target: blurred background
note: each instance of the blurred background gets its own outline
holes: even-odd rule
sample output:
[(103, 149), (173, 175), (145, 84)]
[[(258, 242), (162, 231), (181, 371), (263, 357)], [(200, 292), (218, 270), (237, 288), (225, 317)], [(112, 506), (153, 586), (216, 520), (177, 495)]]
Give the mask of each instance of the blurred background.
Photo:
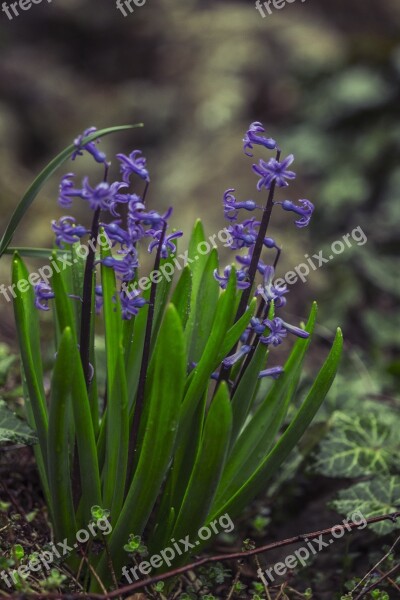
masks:
[[(292, 287), (289, 317), (304, 318), (313, 299), (320, 303), (320, 336), (329, 338), (337, 323), (343, 327), (349, 350), (368, 371), (375, 388), (390, 394), (399, 378), (400, 282), (398, 257), (400, 216), (400, 6), (396, 0), (317, 0), (297, 1), (263, 19), (252, 1), (149, 0), (125, 18), (112, 0), (58, 0), (35, 5), (12, 20), (0, 13), (0, 227), (3, 231), (18, 200), (37, 172), (81, 131), (92, 125), (99, 127), (143, 121), (145, 128), (103, 139), (102, 148), (109, 154), (143, 148), (153, 179), (148, 201), (152, 208), (175, 207), (173, 224), (188, 233), (195, 218), (201, 216), (210, 235), (223, 227), (222, 196), (226, 188), (235, 188), (239, 199), (260, 199), (250, 160), (242, 154), (242, 137), (251, 121), (263, 121), (269, 135), (278, 140), (284, 154), (295, 153), (297, 178), (289, 193), (290, 199), (309, 198), (317, 206), (309, 229), (297, 230), (290, 214), (276, 209), (269, 233), (285, 248), (280, 267), (281, 274), (304, 260), (304, 253), (315, 254), (359, 226), (369, 239), (365, 245), (354, 245), (309, 276), (308, 281)], [(13, 245), (51, 246), (53, 239), (49, 221), (62, 214), (56, 204), (58, 181), (55, 177), (36, 200), (14, 238)], [(10, 305), (1, 298), (1, 340), (15, 344)], [(9, 285), (9, 257), (2, 259), (0, 269), (1, 282)], [(82, 174), (86, 162), (75, 165)], [(90, 215), (79, 214), (81, 222)], [(72, 169), (67, 165), (60, 176)]]

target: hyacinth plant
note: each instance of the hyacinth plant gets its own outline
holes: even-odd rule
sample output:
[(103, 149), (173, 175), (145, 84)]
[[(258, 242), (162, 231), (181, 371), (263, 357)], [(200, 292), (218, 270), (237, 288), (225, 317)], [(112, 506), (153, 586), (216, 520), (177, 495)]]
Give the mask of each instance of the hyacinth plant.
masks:
[[(237, 201), (232, 188), (223, 195), (225, 245), (230, 247), (236, 262), (221, 270), (217, 248), (208, 243), (200, 220), (194, 226), (183, 265), (176, 262), (178, 240), (183, 232), (168, 230), (172, 208), (162, 215), (152, 206), (149, 170), (141, 151), (117, 155), (113, 166), (97, 144), (101, 136), (123, 128), (99, 131), (92, 128), (83, 133), (41, 173), (18, 206), (0, 245), (0, 254), (13, 252), (14, 307), (21, 354), (27, 418), (37, 433), (36, 460), (56, 539), (74, 541), (76, 532), (90, 521), (97, 506), (108, 512), (113, 528), (107, 547), (97, 554), (87, 551), (92, 566), (105, 585), (112, 585), (110, 559), (118, 579), (122, 567), (130, 561), (126, 551), (130, 536), (140, 536), (153, 554), (162, 549), (170, 539), (195, 535), (198, 529), (227, 512), (233, 519), (268, 483), (305, 432), (326, 395), (335, 376), (342, 349), (342, 337), (339, 329), (328, 357), (287, 424), (288, 408), (295, 400), (305, 357), (317, 319), (315, 303), (305, 326), (289, 324), (280, 314), (287, 301), (287, 288), (274, 282), (281, 249), (267, 233), (273, 208), (293, 213), (297, 228), (307, 227), (314, 208), (309, 200), (276, 199), (278, 189), (285, 191), (295, 174), (289, 168), (294, 159), (292, 155), (282, 160), (276, 141), (266, 137), (261, 123), (252, 123), (244, 138), (244, 153), (250, 158), (256, 145), (267, 155), (251, 168), (257, 177), (258, 200)], [(27, 208), (46, 181), (67, 159), (78, 160), (82, 154), (90, 154), (100, 169), (97, 183), (85, 178), (80, 183), (72, 173), (62, 176), (58, 203), (69, 213), (75, 203), (83, 203), (92, 215), (91, 226), (81, 225), (69, 214), (51, 223), (55, 236), (54, 250), (16, 249), (9, 246), (14, 231)], [(40, 344), (40, 313), (51, 310), (54, 318), (55, 348), (50, 391), (45, 389)], [(25, 289), (17, 283), (29, 277), (22, 255), (49, 257), (53, 276), (34, 281)], [(273, 349), (292, 336), (294, 343), (285, 364), (277, 365)], [(141, 257), (148, 251), (155, 256), (153, 276), (142, 285)], [(99, 327), (105, 338), (105, 373), (100, 373), (96, 331)], [(89, 570), (82, 581), (94, 591), (99, 585)], [(69, 268), (55, 268), (61, 256)], [(188, 552), (176, 564), (192, 559)]]

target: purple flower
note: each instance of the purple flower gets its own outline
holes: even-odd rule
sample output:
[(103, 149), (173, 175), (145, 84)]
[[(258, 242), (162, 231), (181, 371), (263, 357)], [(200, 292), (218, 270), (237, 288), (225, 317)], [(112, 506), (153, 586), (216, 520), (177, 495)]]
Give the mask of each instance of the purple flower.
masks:
[(70, 207), (72, 204), (72, 198), (78, 197), (83, 198), (83, 190), (74, 188), (74, 183), (70, 180), (76, 176), (72, 173), (69, 173), (62, 177), (59, 188), (59, 192), (58, 203), (62, 206), (66, 208)]
[(277, 317), (271, 320), (267, 319), (265, 322), (266, 326), (270, 329), (270, 334), (267, 336), (261, 336), (260, 339), (261, 343), (269, 345), (277, 346), (282, 343), (283, 339), (287, 337), (287, 333), (290, 333), (299, 337), (305, 339), (309, 337), (309, 333), (305, 331), (305, 330), (287, 323), (280, 318)]
[(257, 291), (257, 295), (261, 295), (267, 304), (273, 300), (277, 308), (284, 306), (286, 303), (286, 298), (283, 296), (289, 292), (286, 285), (279, 287), (274, 285), (273, 280), (275, 272), (274, 268), (271, 266), (266, 266), (264, 270), (264, 279), (263, 284), (258, 286)]
[(126, 187), (126, 184), (121, 182), (115, 182), (111, 184), (106, 182), (102, 182), (95, 187), (90, 186), (88, 177), (85, 177), (83, 184), (83, 198), (88, 201), (91, 209), (95, 210), (99, 209), (104, 210), (109, 210), (114, 206), (117, 201), (116, 197), (118, 196), (119, 191), (122, 187)]
[(52, 220), (51, 225), (53, 230), (56, 235), (56, 243), (58, 247), (63, 248), (65, 243), (69, 244), (73, 244), (86, 234), (91, 233), (86, 228), (80, 225), (76, 225), (76, 219), (70, 216), (64, 216), (59, 219), (58, 223), (56, 220)]
[(109, 239), (113, 242), (113, 246), (117, 243), (121, 244), (122, 248), (128, 250), (132, 247), (132, 240), (130, 234), (124, 229), (118, 225), (123, 221), (119, 220), (116, 220), (110, 223), (103, 223), (102, 226)]
[(133, 220), (128, 219), (128, 230), (130, 238), (132, 244), (135, 244), (144, 237), (145, 237), (146, 233), (146, 232), (142, 225)]
[(139, 150), (135, 150), (128, 156), (121, 154), (117, 154), (116, 157), (121, 162), (120, 170), (123, 176), (123, 181), (130, 184), (130, 176), (134, 174), (138, 175), (142, 179), (147, 182), (150, 182), (149, 173), (146, 167), (146, 158), (139, 156), (143, 153)]
[(284, 321), (282, 321), (283, 324), (286, 330), (290, 333), (296, 336), (301, 338), (306, 339), (308, 338), (310, 334), (306, 331), (303, 329), (296, 326), (291, 325)]
[(271, 249), (273, 248), (278, 249), (278, 247), (276, 243), (272, 238), (267, 237), (265, 238), (264, 239), (263, 243), (267, 248)]
[(250, 322), (250, 325), (252, 329), (256, 334), (261, 335), (263, 334), (266, 328), (266, 322), (265, 320), (261, 321), (259, 318), (253, 317), (252, 318)]
[[(182, 231), (177, 231), (166, 236), (162, 242), (160, 255), (162, 259), (168, 258), (169, 252), (176, 253), (176, 246), (171, 240), (184, 236)], [(157, 231), (151, 231), (154, 238), (154, 241), (149, 244), (148, 250), (150, 254), (154, 248), (158, 248), (161, 238), (163, 230), (159, 230)], [(151, 230), (148, 232), (149, 234)]]
[[(217, 268), (214, 271), (214, 278), (219, 282), (221, 289), (226, 289), (229, 279), (232, 268), (230, 265), (224, 268), (223, 276), (219, 275)], [(244, 289), (249, 288), (250, 282), (246, 281), (247, 273), (243, 270), (236, 270), (237, 282), (237, 289)]]
[(111, 214), (117, 217), (119, 216), (118, 209), (120, 204), (128, 204), (129, 206), (138, 210), (144, 210), (145, 206), (142, 202), (140, 196), (133, 194), (124, 194), (116, 193), (113, 201), (110, 205), (109, 210)]
[(129, 208), (128, 219), (138, 222), (142, 223), (144, 225), (150, 225), (153, 230), (163, 229), (164, 224), (169, 218), (173, 211), (172, 207), (167, 210), (165, 214), (162, 217), (157, 211), (153, 210), (146, 212), (144, 212), (136, 205)]
[(98, 130), (95, 126), (87, 129), (80, 135), (74, 140), (74, 145), (76, 149), (72, 155), (72, 161), (78, 156), (83, 156), (83, 150), (85, 150), (94, 157), (95, 161), (99, 163), (107, 164), (106, 155), (98, 150), (97, 147), (99, 140), (94, 141), (83, 144), (83, 139)]
[(225, 191), (223, 199), (224, 213), (225, 218), (232, 222), (237, 220), (239, 209), (244, 209), (249, 211), (253, 211), (258, 207), (253, 200), (249, 200), (241, 202), (237, 202), (235, 196), (231, 193), (235, 191), (234, 189), (229, 189)]
[(34, 286), (35, 302), (35, 307), (40, 310), (47, 311), (49, 310), (48, 301), (56, 297), (50, 285), (42, 280)]
[(277, 146), (275, 139), (265, 137), (257, 134), (266, 132), (264, 128), (260, 122), (253, 122), (250, 126), (243, 139), (244, 144), (243, 147), (244, 153), (248, 156), (252, 157), (253, 156), (248, 150), (253, 150), (253, 144), (261, 145), (271, 150), (275, 149)]
[(252, 348), (252, 346), (246, 345), (242, 345), (240, 349), (234, 354), (228, 357), (223, 360), (223, 365), (226, 367), (231, 367), (237, 362), (244, 356), (250, 352)]
[(140, 293), (138, 290), (133, 289), (127, 293), (121, 291), (120, 294), (122, 317), (125, 320), (129, 320), (138, 313), (139, 309), (144, 306), (148, 302), (143, 298), (139, 297)]
[(270, 331), (269, 336), (261, 336), (260, 339), (261, 343), (268, 345), (272, 345), (275, 347), (281, 344), (283, 340), (287, 335), (287, 332), (284, 326), (283, 321), (279, 318), (275, 318), (272, 320), (267, 319), (265, 322), (267, 328), (268, 327)]
[(282, 161), (280, 162), (273, 158), (266, 162), (261, 158), (258, 165), (253, 164), (253, 170), (260, 178), (257, 184), (257, 189), (260, 190), (264, 187), (270, 189), (272, 182), (275, 181), (278, 187), (287, 187), (288, 185), (286, 178), (290, 180), (295, 179), (296, 175), (294, 172), (287, 170), (294, 160), (294, 156), (291, 154)]
[(259, 379), (266, 377), (272, 377), (273, 379), (277, 379), (284, 371), (283, 367), (279, 366), (278, 366), (267, 369), (266, 369), (260, 372), (258, 376)]
[(111, 256), (107, 257), (101, 261), (105, 266), (113, 268), (119, 279), (125, 281), (129, 281), (134, 278), (137, 267), (139, 266), (138, 259), (136, 252), (132, 251), (130, 253), (125, 255), (123, 259), (119, 259)]
[(245, 220), (242, 224), (238, 224), (230, 225), (227, 229), (231, 236), (232, 236), (233, 240), (230, 246), (231, 249), (239, 249), (245, 247), (250, 247), (254, 245), (257, 239), (258, 233), (257, 227), (259, 226), (260, 222), (253, 219), (248, 219), (250, 220)]
[(305, 199), (301, 199), (298, 201), (302, 206), (297, 206), (292, 202), (288, 200), (281, 202), (275, 202), (275, 204), (280, 204), (284, 210), (294, 212), (302, 217), (294, 222), (298, 228), (302, 228), (308, 226), (309, 223), (314, 210), (314, 206), (309, 200)]

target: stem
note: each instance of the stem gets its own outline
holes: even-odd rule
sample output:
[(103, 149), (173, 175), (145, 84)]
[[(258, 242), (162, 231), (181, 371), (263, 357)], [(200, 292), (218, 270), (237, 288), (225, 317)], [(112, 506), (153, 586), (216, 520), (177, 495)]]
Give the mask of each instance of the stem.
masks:
[(89, 244), (89, 251), (85, 267), (82, 302), (81, 324), (80, 335), (80, 352), (83, 370), (87, 388), (89, 387), (90, 338), (92, 314), (93, 273), (95, 257), (95, 240), (97, 240), (99, 228), (100, 211), (99, 207), (94, 213), (91, 230), (91, 238), (92, 244)]
[[(151, 339), (154, 318), (157, 284), (154, 280), (151, 287), (147, 320), (144, 342), (143, 353), (140, 372), (138, 385), (138, 389), (132, 429), (130, 437), (128, 453), (129, 461), (127, 481), (127, 485), (129, 485), (132, 473), (136, 448), (137, 439), (144, 403), (147, 374), (150, 357)], [(164, 239), (167, 226), (167, 222), (165, 220), (163, 227), (157, 251), (154, 267), (154, 271), (158, 271), (160, 266), (161, 256), (161, 250)]]
[[(81, 327), (80, 330), (80, 353), (85, 380), (87, 388), (89, 387), (89, 379), (90, 371), (89, 367), (90, 357), (90, 338), (92, 315), (93, 277), (95, 258), (96, 244), (98, 239), (100, 215), (101, 209), (97, 208), (94, 213), (91, 229), (91, 244), (89, 244), (89, 251), (85, 267), (82, 300)], [(105, 164), (104, 181), (107, 180), (109, 166)]]
[[(243, 291), (235, 319), (235, 323), (242, 317), (246, 310), (251, 295), (260, 257), (262, 252), (264, 240), (270, 222), (273, 206), (273, 201), (276, 185), (276, 181), (274, 180), (271, 185), (267, 201), (263, 211), (263, 215), (260, 226), (256, 242), (254, 248), (248, 274), (248, 279), (250, 283), (249, 287)], [(229, 381), (230, 367), (222, 366), (216, 388), (222, 380)], [(276, 161), (280, 160), (281, 151), (278, 149), (276, 156)], [(228, 356), (232, 355), (236, 352), (237, 344), (232, 349)]]

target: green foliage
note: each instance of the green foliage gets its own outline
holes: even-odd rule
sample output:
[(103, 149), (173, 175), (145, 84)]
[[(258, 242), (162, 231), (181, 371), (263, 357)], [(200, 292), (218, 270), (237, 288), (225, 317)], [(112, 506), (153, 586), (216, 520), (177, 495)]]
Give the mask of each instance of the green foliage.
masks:
[(390, 423), (385, 423), (378, 414), (366, 413), (362, 416), (357, 416), (351, 412), (347, 414), (338, 410), (331, 418), (331, 430), (321, 443), (314, 468), (315, 471), (326, 476), (355, 478), (356, 477), (377, 474), (388, 474), (400, 465), (400, 432), (394, 415)]
[(295, 156), (299, 156), (310, 175), (312, 190), (311, 195), (322, 202), (325, 210), (316, 212), (313, 234), (313, 248), (325, 248), (330, 255), (328, 243), (341, 238), (338, 232), (348, 233), (360, 226), (368, 238), (367, 244), (359, 246), (355, 243), (327, 266), (328, 271), (325, 281), (322, 272), (319, 280), (325, 288), (325, 296), (330, 302), (322, 306), (323, 322), (332, 327), (338, 321), (348, 326), (355, 342), (379, 363), (383, 363), (391, 348), (398, 349), (399, 298), (398, 267), (399, 240), (398, 236), (400, 175), (399, 164), (399, 125), (396, 117), (400, 84), (399, 70), (392, 47), (382, 45), (372, 61), (362, 53), (355, 59), (350, 53), (345, 60), (326, 64), (322, 70), (311, 75), (306, 68), (297, 80), (300, 89), (296, 115), (291, 126), (285, 126), (285, 132)]
[[(367, 518), (397, 511), (399, 504), (399, 483), (400, 445), (399, 414), (395, 399), (392, 406), (368, 398), (367, 393), (376, 391), (373, 372), (369, 372), (353, 357), (350, 363), (350, 374), (354, 373), (354, 367), (359, 367), (358, 378), (341, 375), (336, 380), (325, 409), (320, 416), (323, 420), (317, 427), (314, 441), (310, 444), (315, 448), (309, 468), (312, 472), (331, 477), (356, 479), (361, 477), (365, 480), (343, 488), (328, 505), (346, 516), (357, 509)], [(376, 534), (383, 535), (400, 525), (387, 521), (369, 526)]]
[(33, 445), (37, 443), (38, 439), (34, 432), (26, 423), (14, 415), (8, 408), (6, 403), (2, 400), (0, 400), (0, 444), (7, 442), (13, 442), (19, 444)]
[[(400, 505), (400, 477), (396, 476), (386, 477), (376, 477), (371, 481), (361, 482), (339, 492), (337, 499), (331, 502), (329, 505), (343, 515), (348, 515), (358, 510), (366, 519), (384, 514), (397, 512)], [(400, 526), (400, 521), (392, 522), (388, 520), (371, 525), (370, 528), (378, 534), (383, 535)]]
[[(18, 291), (14, 304), (25, 384), (25, 396), (29, 423), (37, 432), (36, 456), (57, 539), (74, 540), (77, 530), (109, 514), (113, 527), (103, 551), (88, 557), (105, 585), (111, 585), (110, 557), (118, 577), (127, 560), (127, 554), (142, 554), (150, 543), (152, 552), (161, 551), (169, 539), (190, 536), (227, 511), (232, 518), (265, 487), (267, 481), (277, 473), (310, 424), (329, 390), (337, 370), (342, 350), (342, 337), (339, 329), (327, 358), (309, 389), (301, 389), (301, 400), (287, 419), (288, 410), (295, 401), (304, 362), (316, 321), (317, 307), (313, 305), (306, 328), (311, 337), (296, 342), (286, 363), (284, 375), (265, 394), (258, 389), (258, 373), (268, 357), (264, 351), (255, 352), (249, 363), (244, 382), (234, 393), (225, 381), (216, 387), (212, 375), (239, 340), (256, 311), (257, 300), (253, 299), (242, 316), (236, 319), (241, 292), (237, 287), (236, 274), (233, 268), (226, 288), (222, 293), (212, 275), (219, 262), (216, 249), (209, 256), (195, 257), (198, 244), (207, 240), (199, 220), (195, 225), (189, 246), (189, 264), (183, 271), (175, 289), (165, 281), (153, 283), (155, 295), (154, 318), (148, 305), (140, 311), (132, 323), (122, 323), (114, 271), (103, 264), (100, 272), (104, 303), (104, 344), (100, 344), (102, 360), (97, 363), (96, 344), (99, 338), (91, 334), (95, 322), (81, 326), (69, 295), (82, 296), (82, 279), (78, 271), (72, 278), (55, 272), (52, 282), (55, 295), (55, 359), (52, 372), (50, 400), (46, 398), (40, 349), (38, 317), (31, 288), (25, 293)], [(18, 221), (44, 181), (70, 153), (69, 149), (46, 168), (18, 210), (6, 232), (1, 250), (5, 249)], [(87, 383), (78, 345), (83, 327), (87, 328), (94, 373), (92, 383)], [(13, 283), (28, 278), (27, 268), (17, 252), (13, 260)], [(86, 581), (92, 592), (97, 591), (99, 583), (86, 572)], [(105, 381), (105, 402), (95, 382)], [(53, 573), (47, 586), (57, 587), (59, 580)], [(178, 560), (190, 560), (188, 552)], [(67, 249), (74, 255), (75, 247)], [(144, 377), (139, 376), (145, 366)]]

